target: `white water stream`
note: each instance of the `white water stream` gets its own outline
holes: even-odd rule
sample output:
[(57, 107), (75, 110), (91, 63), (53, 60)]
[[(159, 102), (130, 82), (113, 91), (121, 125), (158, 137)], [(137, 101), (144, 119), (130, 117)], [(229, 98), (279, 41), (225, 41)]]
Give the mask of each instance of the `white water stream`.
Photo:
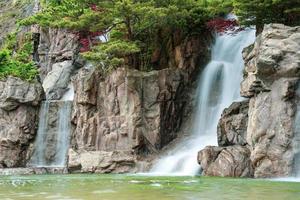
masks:
[[(31, 159), (30, 166), (37, 167), (64, 167), (66, 163), (66, 157), (69, 146), (69, 140), (71, 128), (70, 122), (72, 102), (70, 101), (46, 101), (42, 103), (39, 119), (39, 124), (37, 136), (34, 153)], [(53, 126), (50, 121), (54, 119), (52, 118), (56, 118), (56, 132), (49, 134), (49, 126)], [(49, 153), (49, 149), (55, 150), (55, 157), (51, 159), (47, 158)], [(58, 107), (58, 113), (50, 112), (51, 106)], [(58, 114), (55, 116), (49, 116), (54, 114)], [(55, 145), (54, 147), (51, 145)]]
[(200, 167), (197, 162), (197, 152), (208, 145), (217, 145), (217, 124), (223, 110), (227, 107), (234, 101), (241, 99), (239, 92), (240, 90), (240, 83), (242, 79), (242, 72), (244, 67), (244, 63), (242, 57), (242, 50), (246, 47), (254, 42), (255, 38), (255, 30), (251, 29), (247, 29), (234, 35), (230, 34), (218, 35), (212, 48), (212, 57), (210, 62), (205, 68), (200, 78), (197, 97), (198, 105), (196, 109), (196, 115), (191, 137), (179, 144), (177, 148), (173, 149), (166, 157), (161, 158), (151, 171), (151, 173), (158, 175), (196, 175), (199, 171)]

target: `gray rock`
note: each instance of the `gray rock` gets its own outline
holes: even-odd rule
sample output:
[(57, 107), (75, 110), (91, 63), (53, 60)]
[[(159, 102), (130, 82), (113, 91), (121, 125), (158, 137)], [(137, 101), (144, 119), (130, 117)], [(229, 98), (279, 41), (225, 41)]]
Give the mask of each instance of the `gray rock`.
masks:
[(198, 153), (198, 161), (201, 166), (202, 170), (202, 174), (206, 176), (211, 176), (234, 177), (253, 177), (253, 170), (250, 158), (250, 151), (247, 147), (243, 146), (235, 145), (236, 146), (222, 147), (217, 147), (209, 146), (204, 149)]
[(43, 83), (43, 87), (46, 94), (47, 99), (60, 99), (63, 95), (65, 93), (70, 81), (71, 75), (74, 70), (74, 68), (73, 61), (69, 60), (68, 60), (66, 61), (65, 61), (53, 64), (52, 69), (47, 75), (44, 80)]
[(40, 37), (38, 49), (37, 54), (37, 59), (39, 63), (40, 67), (40, 74), (43, 81), (43, 86), (46, 93), (47, 99), (57, 100), (61, 99), (61, 98), (66, 91), (70, 81), (71, 77), (74, 72), (76, 67), (75, 62), (78, 56), (79, 46), (78, 39), (77, 35), (69, 31), (61, 29), (40, 29)]
[(245, 49), (243, 55), (245, 62), (245, 76), (241, 86), (241, 95), (247, 97), (253, 97), (256, 93), (270, 91), (272, 84), (281, 77), (287, 77), (291, 78), (300, 76), (300, 55), (299, 51), (300, 37), (300, 27), (290, 27), (279, 24), (270, 24), (265, 26), (261, 35), (257, 37), (255, 44)]
[(119, 151), (90, 151), (82, 152), (78, 153), (71, 149), (70, 149), (69, 153), (69, 157), (68, 168), (70, 172), (98, 173), (125, 173), (141, 171), (143, 169), (139, 169), (139, 165), (135, 164), (137, 163), (136, 157), (133, 152)]
[(248, 119), (249, 101), (245, 100), (247, 101), (233, 103), (230, 107), (224, 110), (220, 120), (219, 120), (217, 132), (218, 136), (218, 145), (222, 147), (226, 146), (235, 145), (242, 145), (242, 146), (247, 144), (246, 138), (247, 132)]
[(274, 82), (271, 89), (271, 92), (258, 94), (256, 97), (251, 98), (249, 106), (249, 118), (247, 134), (247, 141), (251, 148), (251, 160), (255, 168), (255, 177), (279, 177), (291, 175), (293, 160), (293, 155), (292, 142), (294, 134), (294, 120), (296, 108), (293, 99), (290, 95), (291, 86), (296, 84), (295, 79), (289, 79), (283, 78)]
[(30, 106), (37, 106), (42, 99), (43, 97), (43, 90), (40, 84), (38, 83), (30, 83), (14, 77), (8, 77), (7, 79), (3, 80), (0, 81), (0, 108), (8, 111), (16, 109), (20, 104), (26, 104)]
[(8, 79), (0, 81), (0, 120), (0, 168), (15, 167), (24, 167), (26, 162), (26, 157), (28, 149), (35, 136), (38, 118), (38, 106), (43, 97), (42, 88), (41, 84), (37, 83), (28, 83), (17, 78), (9, 77)]

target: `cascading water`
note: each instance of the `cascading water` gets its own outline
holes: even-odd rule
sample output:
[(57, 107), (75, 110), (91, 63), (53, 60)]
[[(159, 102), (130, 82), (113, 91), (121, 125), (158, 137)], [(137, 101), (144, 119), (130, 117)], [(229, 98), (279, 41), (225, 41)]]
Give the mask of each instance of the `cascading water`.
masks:
[(241, 98), (239, 92), (240, 85), (244, 63), (242, 57), (242, 50), (255, 41), (255, 30), (251, 29), (248, 29), (234, 34), (217, 35), (215, 42), (212, 48), (212, 57), (210, 63), (207, 65), (202, 73), (199, 83), (198, 90), (198, 103), (192, 136), (180, 144), (177, 148), (170, 152), (167, 156), (162, 158), (153, 168), (151, 172), (155, 174), (196, 175), (199, 171), (199, 166), (196, 159), (198, 151), (209, 145), (217, 145), (217, 138), (216, 134), (217, 130), (217, 124), (223, 110), (233, 102)]
[(29, 165), (35, 167), (64, 167), (66, 163), (66, 157), (69, 145), (70, 129), (71, 128), (70, 124), (72, 101), (46, 101), (42, 103), (40, 112), (40, 116), (37, 138), (34, 147), (34, 152)]

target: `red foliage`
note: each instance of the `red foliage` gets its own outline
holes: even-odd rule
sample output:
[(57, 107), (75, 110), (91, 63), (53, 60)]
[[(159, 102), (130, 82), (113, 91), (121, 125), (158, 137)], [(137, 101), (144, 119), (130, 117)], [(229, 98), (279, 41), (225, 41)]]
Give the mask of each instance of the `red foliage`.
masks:
[(79, 32), (76, 34), (78, 37), (78, 38), (81, 48), (80, 47), (80, 52), (85, 52), (90, 51), (92, 46), (95, 45), (99, 44), (99, 39), (96, 38), (104, 34), (103, 33), (103, 32), (98, 31), (98, 32), (89, 32), (81, 31), (83, 32)]
[(96, 4), (91, 4), (93, 5), (90, 5), (91, 10), (96, 11), (98, 11), (98, 8)]
[(234, 19), (227, 19), (217, 18), (212, 20), (211, 20), (206, 24), (208, 28), (217, 32), (218, 33), (224, 33), (229, 31), (233, 31), (236, 30), (237, 26), (238, 26), (238, 22)]
[[(79, 31), (81, 32), (77, 32), (76, 34), (78, 38), (81, 48), (80, 47), (80, 52), (85, 52), (90, 51), (92, 46), (95, 45), (99, 44), (101, 41), (97, 38), (100, 36), (105, 34), (101, 31), (92, 32), (88, 31)], [(95, 12), (101, 12), (101, 8), (100, 8), (95, 4), (91, 4), (89, 8)]]

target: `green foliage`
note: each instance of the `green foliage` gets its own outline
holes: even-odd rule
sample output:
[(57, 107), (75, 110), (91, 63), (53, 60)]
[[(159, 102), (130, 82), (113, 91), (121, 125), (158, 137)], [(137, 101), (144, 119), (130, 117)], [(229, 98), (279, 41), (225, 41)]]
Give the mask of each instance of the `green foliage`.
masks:
[[(171, 37), (172, 33), (177, 30), (181, 30), (183, 34), (190, 34), (193, 32), (201, 32), (205, 27), (205, 22), (214, 16), (208, 13), (208, 8), (204, 7), (205, 2), (192, 0), (103, 0), (99, 1), (93, 0), (53, 0), (43, 4), (43, 11), (20, 22), (21, 25), (28, 25), (37, 24), (43, 27), (65, 28), (80, 32), (99, 32), (110, 33), (110, 42), (95, 48), (90, 52), (84, 54), (84, 57), (94, 62), (101, 63), (101, 68), (106, 67), (125, 65), (140, 69), (149, 68), (151, 56), (155, 48), (160, 42), (157, 37), (158, 33), (162, 30), (168, 30), (169, 35), (165, 37)], [(120, 53), (120, 51), (111, 51), (117, 47), (125, 53)]]
[(0, 51), (0, 78), (2, 79), (8, 76), (15, 76), (27, 81), (33, 81), (36, 77), (38, 75), (38, 71), (35, 65), (31, 59), (32, 55), (33, 48), (30, 35), (25, 35), (24, 39), (18, 38), (19, 40), (17, 43), (17, 33), (12, 34), (8, 35), (3, 47)]
[(105, 74), (109, 72), (113, 69), (121, 65), (126, 61), (123, 59), (129, 55), (140, 52), (140, 51), (139, 47), (135, 44), (134, 43), (121, 40), (113, 40), (98, 46), (95, 46), (92, 50), (92, 51), (84, 53), (83, 57), (95, 63), (100, 67), (101, 71)]
[(233, 0), (233, 5), (236, 13), (239, 18), (242, 24), (247, 25), (256, 25), (259, 30), (263, 27), (263, 24), (270, 23), (283, 23), (287, 25), (300, 25), (300, 0), (251, 0), (253, 1), (245, 0)]
[(176, 31), (180, 30), (181, 35), (185, 36), (189, 34), (200, 33), (206, 28), (206, 22), (217, 16), (222, 16), (234, 9), (235, 13), (239, 16), (242, 24), (247, 25), (254, 25), (261, 26), (265, 23), (276, 22), (291, 24), (298, 24), (300, 20), (297, 14), (299, 10), (299, 0), (255, 0), (251, 1), (247, 0), (44, 0), (42, 2), (43, 10), (35, 15), (25, 19), (20, 22), (21, 25), (28, 25), (37, 24), (43, 27), (65, 28), (87, 35), (93, 32), (101, 32), (110, 34), (110, 41), (105, 44), (101, 44), (90, 51), (84, 54), (84, 57), (99, 65), (101, 69), (110, 69), (121, 65), (125, 65), (141, 69), (148, 69), (152, 67), (150, 61), (154, 50), (161, 45), (165, 38), (171, 38)]

